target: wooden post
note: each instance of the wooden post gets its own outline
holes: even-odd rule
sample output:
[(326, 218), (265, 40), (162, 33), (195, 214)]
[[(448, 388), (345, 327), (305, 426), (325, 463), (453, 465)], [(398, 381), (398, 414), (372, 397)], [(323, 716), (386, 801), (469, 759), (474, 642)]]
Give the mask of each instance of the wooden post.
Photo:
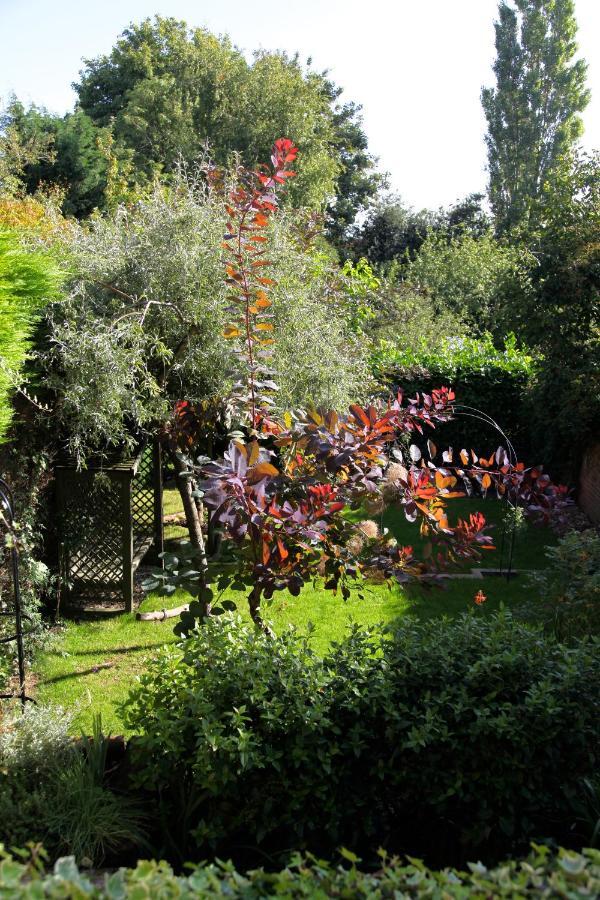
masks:
[(154, 555), (156, 558), (157, 565), (163, 566), (163, 559), (158, 555), (164, 552), (163, 503), (163, 484), (162, 461), (162, 452), (160, 442), (156, 439), (153, 443), (152, 453), (153, 455), (153, 468), (152, 472), (154, 511)]
[(121, 491), (121, 516), (122, 538), (122, 591), (126, 612), (133, 612), (133, 530), (131, 500), (131, 492), (133, 472), (127, 470), (120, 473)]
[(58, 591), (57, 616), (59, 611), (61, 602), (69, 599), (69, 578), (70, 572), (69, 555), (64, 533), (66, 499), (65, 482), (66, 474), (65, 470), (57, 467), (55, 471), (55, 507), (59, 524), (58, 545)]

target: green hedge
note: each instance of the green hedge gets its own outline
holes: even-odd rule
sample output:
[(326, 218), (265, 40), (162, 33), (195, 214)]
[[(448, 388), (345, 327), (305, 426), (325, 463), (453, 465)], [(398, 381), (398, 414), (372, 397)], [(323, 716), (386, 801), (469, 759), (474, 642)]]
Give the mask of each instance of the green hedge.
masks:
[(593, 781), (600, 756), (600, 640), (567, 649), (553, 637), (514, 621), (507, 612), (494, 617), (469, 615), (454, 621), (403, 621), (387, 635), (357, 627), (322, 659), (313, 654), (306, 639), (290, 630), (273, 639), (262, 636), (236, 616), (210, 620), (177, 649), (163, 651), (133, 689), (124, 711), (126, 726), (139, 735), (134, 742), (133, 770), (140, 786), (159, 785), (157, 818), (164, 824), (163, 846), (181, 849), (183, 859), (216, 854), (246, 861), (246, 848), (273, 856), (291, 847), (329, 854), (342, 844), (366, 857), (379, 846), (424, 857), (430, 865), (460, 864), (482, 853), (489, 859), (526, 851), (529, 841), (552, 837), (559, 844), (589, 841), (596, 820), (587, 785)]
[(140, 861), (134, 869), (121, 869), (112, 874), (91, 878), (89, 874), (78, 869), (71, 857), (59, 860), (50, 874), (8, 856), (0, 862), (0, 897), (33, 900), (40, 898), (74, 898), (81, 900), (124, 900), (128, 898), (179, 898), (185, 900), (223, 897), (256, 900), (266, 897), (327, 899), (333, 897), (361, 900), (399, 900), (406, 898), (452, 898), (483, 900), (490, 898), (593, 898), (600, 894), (600, 851), (590, 850), (577, 854), (561, 850), (555, 855), (543, 847), (535, 847), (530, 856), (524, 861), (510, 861), (490, 870), (480, 864), (470, 865), (468, 871), (431, 871), (415, 860), (404, 866), (396, 859), (383, 858), (378, 871), (374, 874), (361, 871), (354, 865), (343, 867), (309, 857), (298, 857), (283, 871), (268, 873), (261, 869), (241, 874), (230, 864), (222, 863), (198, 866), (189, 874), (177, 876), (165, 863)]
[[(497, 349), (489, 336), (482, 340), (460, 337), (448, 339), (441, 349), (416, 348), (397, 350), (390, 344), (382, 344), (372, 357), (373, 370), (379, 381), (394, 388), (402, 387), (407, 398), (443, 385), (454, 388), (457, 403), (480, 410), (495, 420), (515, 446), (520, 457), (528, 458), (530, 449), (530, 441), (526, 397), (537, 363), (528, 352), (517, 349), (514, 338), (507, 339), (504, 350)], [(467, 415), (466, 409), (455, 421), (439, 428), (439, 444), (459, 448), (466, 447), (489, 453), (504, 441), (493, 428)]]

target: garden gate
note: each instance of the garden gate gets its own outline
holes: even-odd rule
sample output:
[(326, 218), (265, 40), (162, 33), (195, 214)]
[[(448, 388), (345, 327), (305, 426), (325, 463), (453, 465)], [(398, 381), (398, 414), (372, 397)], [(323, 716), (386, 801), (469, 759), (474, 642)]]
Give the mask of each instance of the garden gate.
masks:
[(107, 607), (129, 612), (133, 610), (134, 574), (141, 561), (152, 548), (155, 562), (163, 548), (162, 497), (162, 472), (160, 444), (153, 442), (141, 447), (133, 459), (90, 459), (85, 469), (78, 469), (74, 461), (67, 461), (56, 466), (56, 482), (59, 535), (59, 568), (62, 594), (69, 604), (89, 608)]

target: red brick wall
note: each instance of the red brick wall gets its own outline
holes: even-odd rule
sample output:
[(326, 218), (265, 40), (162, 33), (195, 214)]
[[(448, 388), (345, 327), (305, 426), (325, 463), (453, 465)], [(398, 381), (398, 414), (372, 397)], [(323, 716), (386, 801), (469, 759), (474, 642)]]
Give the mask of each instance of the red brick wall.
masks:
[(600, 443), (593, 446), (585, 453), (580, 474), (579, 489), (579, 505), (590, 519), (595, 523), (600, 523)]

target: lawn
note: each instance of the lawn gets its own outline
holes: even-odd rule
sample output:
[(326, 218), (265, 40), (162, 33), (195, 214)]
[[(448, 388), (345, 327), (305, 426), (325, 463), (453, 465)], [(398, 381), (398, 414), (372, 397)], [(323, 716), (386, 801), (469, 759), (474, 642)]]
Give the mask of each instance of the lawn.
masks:
[[(147, 659), (155, 655), (165, 644), (174, 642), (173, 619), (160, 622), (138, 622), (134, 614), (66, 622), (50, 650), (38, 656), (33, 671), (37, 681), (36, 696), (38, 700), (78, 708), (74, 729), (89, 729), (93, 712), (101, 712), (105, 729), (117, 734), (123, 730), (116, 706), (124, 698), (133, 679), (144, 670)], [(530, 594), (525, 574), (507, 582), (504, 578), (488, 577), (481, 580), (455, 579), (447, 581), (443, 589), (412, 586), (403, 588), (372, 584), (362, 589), (363, 600), (355, 589), (346, 602), (319, 587), (307, 586), (297, 599), (285, 592), (278, 593), (264, 611), (276, 631), (292, 624), (304, 630), (310, 622), (314, 627), (311, 639), (316, 650), (323, 653), (332, 640), (340, 639), (351, 621), (369, 625), (389, 622), (408, 613), (424, 618), (446, 615), (453, 616), (475, 606), (473, 597), (481, 588), (488, 599), (477, 613), (485, 615), (502, 605), (512, 605)], [(544, 546), (554, 542), (554, 536), (545, 528), (528, 526), (515, 542), (514, 567), (531, 570), (541, 565)], [(498, 502), (478, 500), (453, 500), (451, 509), (453, 518), (465, 515), (481, 507), (491, 523), (499, 523), (503, 511)], [(414, 528), (397, 511), (388, 510), (381, 519), (381, 525), (388, 528), (403, 543), (419, 544)], [(186, 595), (180, 594), (168, 599), (149, 595), (142, 605), (141, 610), (161, 609), (164, 605), (176, 606), (186, 601)], [(497, 550), (487, 552), (481, 565), (490, 568), (499, 566), (499, 554)], [(242, 614), (247, 617), (245, 594), (232, 593), (227, 596), (236, 601)], [(170, 513), (177, 509), (177, 498), (167, 491), (166, 508)], [(168, 535), (182, 532), (174, 529)]]

